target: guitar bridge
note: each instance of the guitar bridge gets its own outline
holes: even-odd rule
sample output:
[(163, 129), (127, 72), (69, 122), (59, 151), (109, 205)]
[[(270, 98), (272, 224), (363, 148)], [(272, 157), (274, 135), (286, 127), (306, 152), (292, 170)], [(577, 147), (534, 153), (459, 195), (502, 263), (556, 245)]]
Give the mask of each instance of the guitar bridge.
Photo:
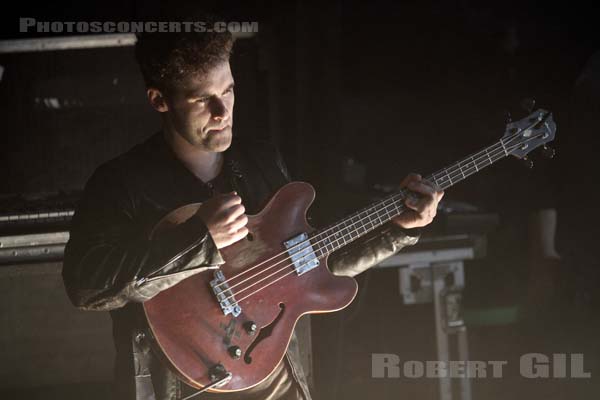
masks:
[(214, 270), (214, 279), (210, 281), (210, 285), (222, 310), (225, 315), (231, 314), (235, 317), (239, 316), (242, 310), (228, 284), (223, 273), (220, 269)]
[(319, 266), (320, 263), (305, 232), (290, 239), (284, 243), (288, 253), (290, 256), (295, 270), (298, 275), (301, 275)]

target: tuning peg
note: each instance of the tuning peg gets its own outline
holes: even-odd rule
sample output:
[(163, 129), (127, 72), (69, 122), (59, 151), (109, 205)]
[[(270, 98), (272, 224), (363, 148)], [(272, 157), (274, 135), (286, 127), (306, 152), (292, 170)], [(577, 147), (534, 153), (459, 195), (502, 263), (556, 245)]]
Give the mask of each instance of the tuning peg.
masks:
[(533, 168), (534, 164), (533, 161), (526, 156), (522, 158), (521, 161), (525, 167), (529, 168), (529, 169)]
[(536, 104), (536, 103), (535, 99), (531, 98), (525, 98), (521, 100), (520, 104), (522, 108), (530, 114), (532, 113)]
[(544, 145), (542, 149), (542, 155), (547, 158), (551, 159), (554, 158), (554, 157), (556, 153), (555, 149), (552, 148), (548, 146)]
[(508, 124), (512, 123), (512, 117), (510, 111), (506, 111), (505, 114), (505, 123)]

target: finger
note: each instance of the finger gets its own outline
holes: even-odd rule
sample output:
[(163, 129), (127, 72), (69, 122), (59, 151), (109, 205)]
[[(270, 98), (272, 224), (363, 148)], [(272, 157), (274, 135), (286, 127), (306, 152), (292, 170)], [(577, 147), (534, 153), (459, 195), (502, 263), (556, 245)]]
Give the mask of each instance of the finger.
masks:
[(229, 226), (230, 232), (236, 232), (247, 225), (248, 221), (248, 217), (244, 214), (242, 214), (232, 222)]
[(219, 205), (218, 209), (227, 209), (237, 204), (241, 204), (242, 200), (240, 196), (235, 192), (231, 192), (229, 193), (221, 194), (215, 197), (215, 201), (217, 201)]
[(419, 181), (422, 179), (421, 175), (414, 173), (409, 173), (403, 180), (401, 184), (401, 187), (405, 187), (408, 186), (409, 183), (415, 181)]
[(233, 234), (232, 239), (232, 243), (234, 243), (248, 236), (249, 231), (248, 230), (246, 227), (243, 227)]
[(406, 202), (405, 201), (406, 206), (415, 211), (419, 213), (423, 213), (427, 208), (433, 206), (435, 202), (432, 197), (425, 197), (421, 199), (414, 201), (414, 199), (410, 198), (408, 198)]
[(223, 211), (221, 215), (225, 223), (229, 224), (237, 219), (237, 218), (245, 213), (245, 207), (241, 204), (237, 204), (233, 205), (229, 208)]
[(395, 220), (395, 221), (400, 223), (402, 227), (409, 228), (414, 227), (414, 225), (419, 219), (419, 214), (416, 212), (412, 210), (407, 210), (393, 219)]
[(226, 236), (226, 239), (222, 240), (218, 246), (219, 249), (230, 246), (231, 245), (246, 237), (248, 234), (249, 230), (245, 227), (232, 234)]
[(435, 189), (429, 185), (428, 185), (424, 183), (426, 181), (413, 181), (408, 184), (408, 188), (413, 191), (420, 194), (432, 196), (436, 193)]
[(425, 179), (424, 179), (420, 182), (430, 187), (435, 191), (438, 192), (442, 191), (438, 185), (438, 184), (429, 180)]

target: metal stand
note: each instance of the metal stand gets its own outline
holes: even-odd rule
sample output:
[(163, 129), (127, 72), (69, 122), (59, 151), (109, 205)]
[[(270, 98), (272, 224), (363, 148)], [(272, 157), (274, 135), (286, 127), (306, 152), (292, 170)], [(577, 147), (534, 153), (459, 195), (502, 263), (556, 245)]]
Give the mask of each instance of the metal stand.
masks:
[[(464, 274), (464, 260), (473, 259), (477, 256), (474, 248), (470, 246), (457, 247), (432, 250), (424, 250), (407, 253), (400, 253), (382, 262), (378, 267), (399, 267), (399, 278), (400, 292), (405, 304), (433, 303), (437, 352), (437, 361), (448, 363), (454, 345), (456, 349), (456, 357), (452, 357), (452, 361), (469, 361), (467, 329), (463, 320), (461, 302), (463, 289), (465, 285)], [(453, 393), (457, 392), (459, 400), (472, 400), (470, 381), (465, 368), (464, 378), (452, 378), (448, 375), (439, 377), (439, 400), (452, 400)], [(457, 389), (453, 386), (453, 382), (459, 382)]]
[[(455, 340), (457, 353), (456, 361), (468, 361), (468, 342), (467, 329), (462, 318), (461, 297), (461, 292), (464, 287), (464, 265), (462, 261), (452, 261), (450, 262), (424, 263), (411, 264), (406, 268), (400, 269), (400, 290), (406, 304), (412, 304), (433, 302), (437, 350), (437, 361), (443, 362), (447, 365), (450, 360), (451, 340)], [(448, 374), (439, 377), (439, 400), (452, 400), (453, 390), (453, 379)], [(471, 388), (469, 379), (465, 372), (465, 376), (460, 378), (459, 391), (461, 400), (471, 400)]]

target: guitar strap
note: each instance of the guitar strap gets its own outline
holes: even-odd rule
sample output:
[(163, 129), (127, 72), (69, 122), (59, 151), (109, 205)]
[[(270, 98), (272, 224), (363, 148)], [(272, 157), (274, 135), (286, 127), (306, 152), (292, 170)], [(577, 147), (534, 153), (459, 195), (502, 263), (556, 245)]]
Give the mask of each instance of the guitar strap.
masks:
[(251, 149), (249, 155), (258, 167), (270, 187), (273, 191), (278, 189), (290, 181), (289, 174), (279, 151), (272, 143), (265, 142)]
[(246, 142), (238, 143), (234, 146), (226, 161), (229, 169), (232, 189), (237, 191), (243, 199), (246, 208), (251, 213), (258, 212), (274, 192), (290, 181), (288, 173), (280, 155), (275, 146), (268, 142), (260, 142)]

